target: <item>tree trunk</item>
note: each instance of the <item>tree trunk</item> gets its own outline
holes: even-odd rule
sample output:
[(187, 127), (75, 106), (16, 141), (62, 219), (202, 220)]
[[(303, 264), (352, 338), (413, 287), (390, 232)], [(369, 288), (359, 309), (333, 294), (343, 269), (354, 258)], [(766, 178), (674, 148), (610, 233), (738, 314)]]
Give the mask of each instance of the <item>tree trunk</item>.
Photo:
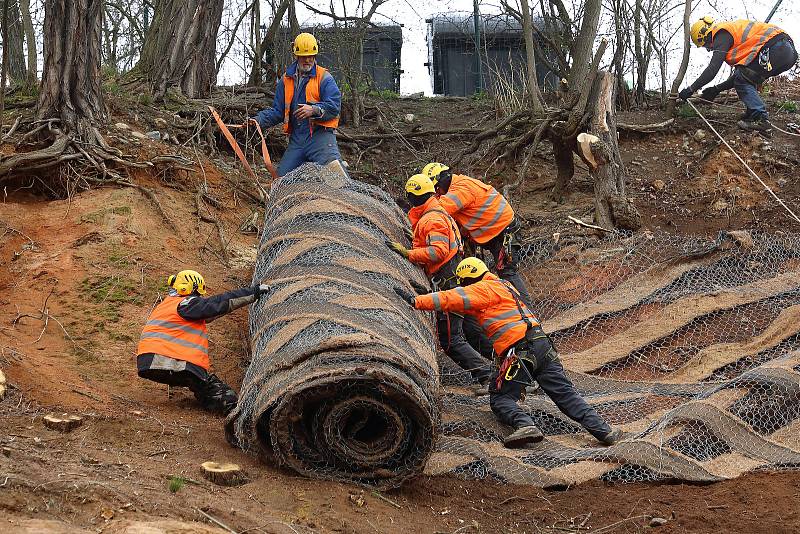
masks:
[(38, 119), (60, 119), (60, 128), (66, 132), (74, 132), (77, 138), (93, 140), (92, 124), (107, 120), (107, 113), (101, 90), (101, 32), (104, 0), (46, 0), (44, 26), (44, 64), (41, 87), (37, 108)]
[(188, 98), (201, 98), (209, 95), (216, 81), (215, 63), (217, 34), (221, 23), (224, 0), (159, 0), (150, 28), (146, 36), (139, 61), (131, 73), (131, 77), (140, 77), (148, 85), (156, 99), (162, 100), (170, 88), (177, 88)]
[(27, 77), (27, 72), (24, 53), (24, 36), (20, 13), (18, 4), (16, 0), (8, 0), (7, 5), (7, 14), (5, 24), (8, 27), (3, 29), (7, 31), (8, 46), (4, 48), (4, 54), (8, 54), (8, 74), (13, 84), (25, 84)]
[(31, 87), (36, 86), (38, 65), (37, 54), (37, 49), (36, 38), (30, 11), (30, 0), (19, 0), (19, 7), (23, 29), (27, 46), (27, 84)]
[(280, 28), (281, 22), (291, 3), (290, 0), (281, 0), (281, 3), (277, 7), (269, 27), (264, 37), (263, 41), (259, 40), (255, 52), (253, 65), (249, 79), (248, 84), (252, 86), (263, 84), (263, 73), (262, 64), (267, 51), (272, 50), (274, 53), (275, 47), (275, 39)]
[(569, 86), (575, 91), (579, 92), (589, 72), (594, 46), (594, 42), (597, 36), (600, 16), (602, 8), (602, 0), (586, 0), (584, 8), (584, 14), (579, 33), (572, 46), (571, 54), (573, 59), (572, 67), (570, 71), (569, 80)]
[[(671, 95), (677, 95), (686, 73), (688, 66), (690, 55), (691, 46), (690, 25), (690, 19), (692, 8), (692, 0), (685, 0), (685, 5), (683, 18), (684, 42), (683, 54), (680, 66), (676, 77), (671, 86)], [(667, 110), (668, 117), (673, 117), (675, 113), (676, 99), (674, 98), (668, 101)]]
[(300, 33), (300, 26), (297, 18), (296, 11), (296, 5), (295, 0), (290, 0), (289, 5), (289, 23), (291, 32), (293, 36), (295, 36)]
[(595, 78), (590, 97), (592, 104), (592, 114), (589, 126), (589, 133), (596, 137), (596, 141), (591, 143), (591, 153), (596, 165), (590, 164), (590, 173), (594, 179), (595, 207), (595, 224), (610, 230), (615, 229), (635, 230), (641, 227), (641, 217), (632, 202), (627, 198), (624, 177), (625, 172), (618, 145), (614, 101), (614, 94), (616, 83), (615, 77), (610, 72), (599, 72)]
[(543, 113), (543, 106), (537, 80), (532, 18), (528, 0), (520, 0), (520, 6), (522, 17), (522, 22), (525, 44), (527, 68), (527, 81), (529, 101), (532, 109), (534, 113), (539, 114)]

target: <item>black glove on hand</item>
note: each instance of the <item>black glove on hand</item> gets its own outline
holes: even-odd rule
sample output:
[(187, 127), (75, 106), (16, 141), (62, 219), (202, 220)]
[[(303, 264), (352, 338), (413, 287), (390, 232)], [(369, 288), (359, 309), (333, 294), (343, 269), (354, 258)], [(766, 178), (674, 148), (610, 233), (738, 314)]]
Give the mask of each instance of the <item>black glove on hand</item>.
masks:
[(261, 296), (262, 294), (266, 293), (270, 290), (270, 286), (266, 284), (259, 284), (254, 287), (255, 293), (254, 291), (255, 299), (258, 300)]
[(689, 87), (687, 87), (679, 92), (677, 97), (681, 100), (686, 101), (693, 95), (694, 91)]
[(711, 87), (704, 89), (701, 93), (701, 98), (707, 101), (713, 102), (720, 93), (720, 90), (715, 87)]
[(415, 296), (408, 292), (400, 288), (394, 288), (394, 292), (410, 305), (410, 306), (415, 307)]
[(423, 295), (427, 294), (431, 292), (428, 288), (417, 282), (412, 280), (409, 280), (409, 282), (412, 287), (416, 292), (419, 295)]

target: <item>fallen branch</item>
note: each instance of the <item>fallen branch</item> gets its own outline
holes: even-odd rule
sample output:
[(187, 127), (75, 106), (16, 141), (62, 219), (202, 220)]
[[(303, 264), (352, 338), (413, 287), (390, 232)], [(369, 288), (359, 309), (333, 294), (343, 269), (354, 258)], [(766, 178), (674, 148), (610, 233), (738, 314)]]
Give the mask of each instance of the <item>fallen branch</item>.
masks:
[(215, 524), (232, 534), (239, 534), (235, 530), (229, 527), (217, 519), (198, 508), (194, 509), (205, 517), (210, 521)]
[(568, 219), (575, 224), (579, 226), (591, 229), (602, 231), (608, 233), (613, 233), (613, 231), (596, 225), (587, 223), (583, 221), (572, 216), (568, 216)]
[(672, 118), (665, 121), (657, 123), (640, 125), (624, 123), (617, 123), (617, 129), (621, 131), (626, 131), (642, 133), (655, 133), (666, 129), (674, 124), (675, 120), (676, 119)]

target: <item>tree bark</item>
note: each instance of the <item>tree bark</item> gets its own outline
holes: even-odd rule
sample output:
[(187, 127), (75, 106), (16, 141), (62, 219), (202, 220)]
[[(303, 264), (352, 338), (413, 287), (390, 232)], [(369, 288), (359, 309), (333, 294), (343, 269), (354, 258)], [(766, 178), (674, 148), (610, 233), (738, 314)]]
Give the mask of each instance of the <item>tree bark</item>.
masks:
[(19, 7), (23, 29), (27, 46), (27, 84), (31, 87), (35, 86), (37, 81), (37, 73), (38, 67), (36, 38), (33, 24), (31, 16), (30, 4), (30, 0), (19, 0)]
[(641, 216), (626, 195), (624, 163), (622, 161), (617, 140), (617, 132), (614, 99), (616, 83), (615, 77), (610, 72), (599, 72), (595, 78), (590, 99), (593, 103), (592, 116), (589, 125), (589, 132), (599, 140), (591, 145), (591, 152), (597, 165), (590, 165), (590, 173), (594, 179), (595, 207), (595, 224), (607, 229), (617, 229), (635, 230), (641, 227)]
[(13, 84), (25, 84), (27, 77), (27, 71), (25, 62), (24, 47), (24, 34), (20, 14), (18, 2), (15, 0), (7, 0), (7, 14), (5, 22), (4, 35), (7, 31), (8, 47), (4, 46), (4, 54), (8, 54), (8, 74)]
[(153, 20), (146, 36), (139, 61), (129, 77), (143, 79), (157, 100), (162, 100), (170, 88), (178, 88), (184, 96), (191, 98), (203, 98), (209, 96), (216, 82), (216, 43), (224, 4), (224, 0), (158, 0)]
[[(692, 8), (692, 0), (685, 0), (685, 4), (683, 17), (684, 43), (683, 54), (680, 66), (677, 74), (672, 84), (670, 93), (673, 95), (677, 95), (684, 78), (687, 71), (690, 55), (691, 46), (690, 25), (690, 19)], [(669, 117), (673, 117), (675, 113), (676, 103), (677, 99), (673, 98), (668, 100), (667, 109), (667, 113)]]
[(602, 0), (586, 0), (584, 8), (584, 15), (578, 36), (572, 44), (571, 53), (573, 60), (568, 81), (570, 87), (579, 92), (589, 73), (594, 44), (597, 35), (602, 7)]
[(101, 32), (104, 0), (46, 0), (44, 26), (44, 66), (40, 93), (37, 108), (38, 119), (60, 119), (60, 128), (66, 132), (75, 132), (77, 137), (83, 139), (94, 139), (92, 124), (107, 120), (107, 113), (102, 94), (100, 69), (101, 61)]
[(283, 18), (290, 6), (290, 0), (281, 0), (275, 12), (269, 27), (262, 41), (259, 36), (254, 52), (254, 59), (252, 68), (248, 82), (248, 85), (255, 86), (263, 84), (263, 73), (262, 64), (267, 51), (271, 50), (275, 51), (275, 39)]
[(529, 102), (534, 113), (539, 114), (543, 112), (542, 100), (537, 81), (535, 53), (533, 34), (533, 24), (528, 0), (520, 0), (520, 5), (524, 38), (525, 42), (527, 69), (527, 81)]

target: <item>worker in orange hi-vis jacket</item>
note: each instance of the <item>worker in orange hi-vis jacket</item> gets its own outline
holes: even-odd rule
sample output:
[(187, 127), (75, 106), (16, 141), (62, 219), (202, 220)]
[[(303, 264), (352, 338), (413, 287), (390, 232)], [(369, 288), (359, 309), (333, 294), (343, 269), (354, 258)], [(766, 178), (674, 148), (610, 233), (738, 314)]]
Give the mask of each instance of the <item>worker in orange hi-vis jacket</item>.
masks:
[(459, 224), (465, 236), (492, 254), (498, 275), (512, 283), (522, 296), (523, 301), (530, 305), (532, 302), (525, 283), (519, 274), (517, 268), (521, 245), (518, 235), (521, 227), (508, 201), (492, 186), (469, 176), (452, 173), (449, 167), (441, 163), (433, 162), (426, 165), (422, 172), (431, 178), (438, 194), (441, 205)]
[[(391, 249), (411, 262), (422, 267), (436, 290), (455, 288), (455, 268), (463, 258), (462, 240), (456, 223), (441, 206), (435, 194), (433, 183), (423, 173), (410, 177), (406, 184), (406, 198), (412, 207), (408, 213), (413, 232), (410, 250), (398, 242), (386, 242)], [(462, 368), (470, 372), (476, 382), (473, 386), (473, 392), (477, 395), (487, 395), (490, 374), (491, 344), (474, 321), (466, 324), (463, 314), (438, 312), (436, 316), (438, 336), (442, 350)], [(486, 349), (485, 358), (468, 342), (464, 331), (470, 328), (477, 331), (469, 333), (471, 338), (479, 338)], [(426, 290), (419, 285), (419, 290)]]
[(518, 405), (526, 386), (535, 381), (563, 413), (580, 424), (603, 444), (612, 445), (623, 437), (621, 429), (612, 429), (580, 395), (566, 375), (557, 353), (537, 318), (530, 310), (511, 283), (492, 274), (481, 259), (471, 257), (461, 261), (456, 270), (457, 281), (462, 287), (415, 296), (399, 288), (394, 288), (397, 294), (416, 309), (470, 314), (474, 316), (494, 345), (497, 365), (489, 383), (490, 405), (492, 410), (501, 421), (515, 429), (503, 442), (508, 448), (516, 448), (541, 441), (543, 436), (530, 415)]

